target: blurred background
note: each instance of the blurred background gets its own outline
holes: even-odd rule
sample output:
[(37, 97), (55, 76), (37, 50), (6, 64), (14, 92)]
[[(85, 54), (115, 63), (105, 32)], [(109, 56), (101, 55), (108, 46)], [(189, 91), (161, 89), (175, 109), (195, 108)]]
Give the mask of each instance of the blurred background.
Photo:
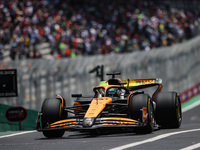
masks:
[[(99, 65), (104, 67), (104, 74), (114, 71), (118, 71), (122, 73), (119, 77), (123, 79), (156, 78), (162, 78), (165, 91), (176, 91), (180, 93), (183, 102), (200, 92), (200, 35), (200, 0), (167, 0), (163, 1), (151, 0), (104, 0), (98, 1), (82, 0), (1, 0), (0, 2), (0, 69), (17, 69), (18, 80), (18, 97), (8, 98), (0, 98), (1, 110), (7, 106), (22, 106), (32, 111), (40, 111), (43, 100), (48, 97), (54, 97), (58, 94), (65, 98), (67, 105), (71, 105), (72, 101), (71, 94), (80, 94), (91, 95), (93, 87), (99, 84), (100, 80), (95, 73), (88, 72)], [(109, 79), (105, 75), (104, 80)]]

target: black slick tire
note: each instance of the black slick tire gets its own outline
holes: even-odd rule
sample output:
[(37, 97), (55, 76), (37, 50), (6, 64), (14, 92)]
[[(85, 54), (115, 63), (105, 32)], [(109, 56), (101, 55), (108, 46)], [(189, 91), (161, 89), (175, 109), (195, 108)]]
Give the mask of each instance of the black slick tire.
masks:
[(177, 93), (175, 92), (160, 92), (155, 98), (156, 108), (155, 115), (156, 123), (160, 125), (163, 128), (179, 128), (181, 124), (182, 120), (182, 116), (181, 105), (180, 99)]
[(142, 115), (143, 115), (141, 110), (143, 109), (141, 108), (147, 107), (147, 114), (148, 114), (147, 118), (146, 122), (147, 121), (146, 125), (142, 127), (138, 127), (134, 129), (135, 133), (138, 134), (146, 134), (150, 133), (154, 130), (153, 125), (152, 119), (153, 121), (154, 119), (154, 114), (153, 105), (149, 96), (150, 95), (144, 94), (139, 94), (130, 98), (130, 101), (129, 106), (131, 118), (135, 120), (140, 120), (138, 121), (143, 122)]
[[(55, 98), (48, 98), (44, 100), (41, 111), (42, 113), (41, 122), (42, 120), (42, 128), (45, 129), (45, 127), (46, 127), (52, 123), (57, 121), (61, 119), (62, 115), (62, 111), (63, 111), (62, 105), (60, 100)], [(61, 137), (63, 136), (65, 131), (63, 130), (44, 130), (43, 133), (44, 136), (48, 138), (56, 138)]]

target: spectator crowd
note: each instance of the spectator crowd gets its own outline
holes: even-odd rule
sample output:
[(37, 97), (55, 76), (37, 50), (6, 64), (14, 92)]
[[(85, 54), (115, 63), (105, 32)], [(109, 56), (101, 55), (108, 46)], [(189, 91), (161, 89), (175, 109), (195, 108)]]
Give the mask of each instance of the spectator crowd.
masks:
[(115, 53), (124, 53), (131, 52), (135, 50), (150, 50), (153, 48), (164, 46), (169, 46), (190, 39), (195, 36), (195, 29), (200, 25), (200, 14), (199, 10), (189, 10), (177, 9), (164, 4), (160, 5), (148, 0), (132, 0), (128, 1), (122, 0), (104, 0), (100, 1), (90, 0), (0, 0), (0, 59), (4, 59), (4, 53), (6, 45), (9, 45), (10, 51), (10, 56), (12, 60), (18, 59), (37, 58), (41, 58), (42, 54), (41, 53), (42, 49), (39, 49), (41, 43), (48, 42), (50, 45), (52, 55), (58, 58), (69, 57), (74, 58), (78, 55), (89, 55)]

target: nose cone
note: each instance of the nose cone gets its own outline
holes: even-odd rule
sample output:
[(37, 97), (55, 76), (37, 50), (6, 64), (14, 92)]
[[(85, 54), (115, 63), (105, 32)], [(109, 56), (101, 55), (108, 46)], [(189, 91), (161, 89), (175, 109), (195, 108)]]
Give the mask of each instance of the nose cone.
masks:
[(90, 127), (94, 125), (95, 119), (94, 117), (90, 118), (84, 118), (83, 121), (83, 127)]

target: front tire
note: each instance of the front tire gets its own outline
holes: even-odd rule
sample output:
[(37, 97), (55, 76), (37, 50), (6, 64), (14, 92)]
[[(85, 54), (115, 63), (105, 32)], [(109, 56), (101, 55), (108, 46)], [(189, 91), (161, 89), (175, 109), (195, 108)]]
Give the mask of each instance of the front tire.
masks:
[(177, 93), (175, 92), (160, 92), (155, 98), (156, 108), (155, 115), (157, 124), (161, 125), (162, 128), (179, 128), (181, 124), (182, 120), (181, 102), (179, 97)]
[[(44, 129), (49, 125), (54, 122), (59, 121), (57, 120), (61, 120), (63, 111), (62, 104), (60, 100), (55, 98), (48, 98), (44, 100), (41, 111), (42, 113), (41, 122), (42, 120), (42, 128)], [(43, 130), (43, 135), (48, 138), (54, 138), (61, 137), (63, 136), (65, 131), (63, 130), (45, 130), (44, 132)]]
[(134, 130), (136, 134), (145, 134), (150, 133), (154, 130), (153, 125), (154, 119), (154, 115), (153, 104), (149, 95), (145, 94), (139, 94), (132, 97), (131, 97), (129, 106), (130, 110), (130, 114), (132, 119), (136, 120), (140, 120), (140, 122), (143, 122), (143, 115), (141, 109), (146, 107), (147, 111), (147, 120), (146, 118), (147, 124), (143, 127), (138, 127)]

